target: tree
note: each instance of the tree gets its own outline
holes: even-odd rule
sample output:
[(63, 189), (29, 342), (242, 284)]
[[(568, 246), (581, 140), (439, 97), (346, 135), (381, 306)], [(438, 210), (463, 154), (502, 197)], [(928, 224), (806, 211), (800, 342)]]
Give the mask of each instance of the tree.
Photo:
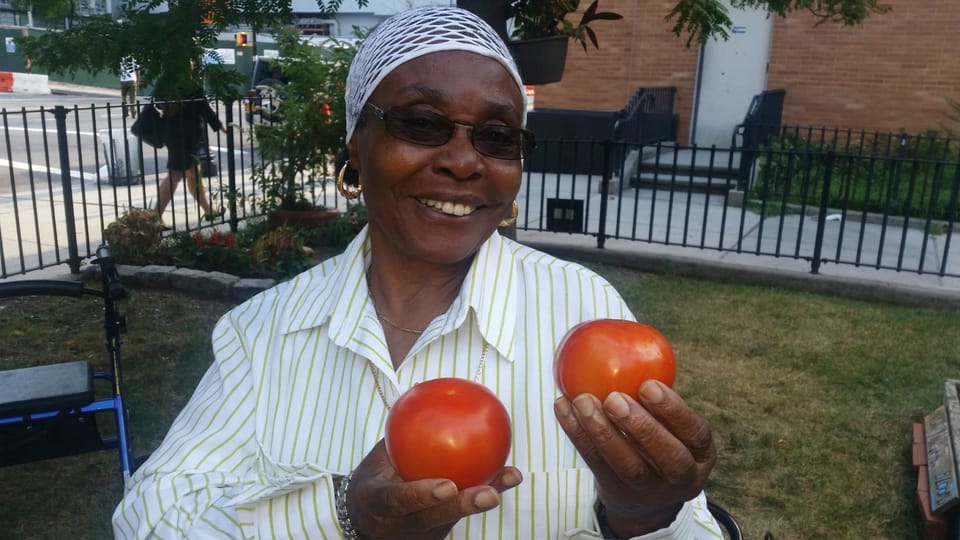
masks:
[[(117, 20), (108, 15), (77, 17), (74, 24), (64, 30), (55, 30), (36, 36), (17, 37), (17, 42), (34, 62), (52, 73), (73, 73), (83, 70), (96, 74), (103, 71), (118, 73), (120, 57), (133, 56), (139, 64), (142, 83), (149, 85), (164, 75), (182, 79), (182, 88), (189, 88), (205, 79), (216, 96), (229, 99), (237, 96), (233, 85), (243, 80), (240, 75), (215, 64), (204, 66), (203, 59), (207, 51), (215, 46), (220, 31), (236, 24), (248, 24), (258, 28), (287, 24), (292, 21), (291, 0), (149, 0), (125, 3)], [(36, 0), (29, 3), (35, 12), (48, 12), (74, 3), (63, 0)], [(192, 62), (196, 69), (185, 69)]]
[[(170, 71), (184, 71), (183, 76), (198, 82), (204, 76), (214, 94), (225, 99), (236, 98), (234, 86), (243, 76), (217, 65), (203, 66), (201, 60), (206, 50), (215, 46), (219, 31), (237, 24), (249, 24), (256, 30), (290, 23), (292, 18), (292, 0), (134, 0), (124, 4), (120, 21), (107, 16), (76, 17), (74, 24), (62, 31), (52, 31), (40, 36), (17, 37), (17, 42), (36, 65), (40, 65), (52, 73), (118, 71), (119, 59), (125, 55), (132, 55), (139, 63), (144, 84), (151, 84), (160, 74)], [(783, 16), (796, 11), (809, 11), (818, 17), (821, 22), (835, 22), (846, 25), (859, 24), (869, 16), (889, 12), (889, 7), (878, 4), (879, 0), (732, 0), (733, 6), (764, 8)], [(673, 30), (678, 36), (687, 34), (687, 47), (695, 42), (702, 43), (714, 36), (726, 38), (732, 23), (720, 0), (678, 0), (677, 4), (665, 17), (674, 23)], [(75, 0), (16, 0), (19, 6), (28, 5), (37, 13), (75, 13)], [(318, 11), (335, 14), (340, 8), (343, 0), (317, 0)], [(191, 71), (182, 69), (189, 59), (201, 68)], [(356, 0), (360, 7), (366, 6), (369, 0)]]
[[(805, 11), (810, 12), (818, 18), (818, 24), (829, 22), (839, 23), (848, 26), (860, 24), (872, 14), (882, 14), (890, 11), (890, 7), (879, 3), (878, 0), (732, 0), (731, 5), (736, 8), (764, 8), (783, 17), (792, 12)], [(712, 37), (721, 37), (726, 39), (732, 24), (725, 8), (716, 0), (679, 0), (677, 4), (667, 15), (667, 19), (674, 22), (673, 32), (679, 36), (686, 33), (688, 47), (695, 41), (702, 44)]]
[(36, 4), (29, 0), (12, 0), (10, 3), (11, 7), (19, 11), (30, 11), (35, 16), (47, 19), (55, 19), (64, 18), (72, 21), (73, 17), (76, 13), (76, 4), (75, 0), (55, 0), (34, 5)]

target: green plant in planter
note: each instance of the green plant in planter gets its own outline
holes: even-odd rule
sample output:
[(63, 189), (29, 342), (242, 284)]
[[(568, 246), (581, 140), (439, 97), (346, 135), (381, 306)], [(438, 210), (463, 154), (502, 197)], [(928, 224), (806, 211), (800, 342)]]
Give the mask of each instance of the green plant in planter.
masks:
[(624, 18), (619, 13), (598, 11), (598, 0), (594, 0), (584, 12), (578, 23), (574, 24), (566, 18), (577, 11), (580, 5), (580, 0), (503, 0), (505, 4), (504, 11), (506, 17), (513, 19), (512, 39), (523, 40), (556, 36), (566, 36), (581, 44), (586, 52), (588, 39), (594, 47), (599, 48), (596, 34), (589, 24), (598, 20), (618, 20)]
[(132, 208), (123, 213), (118, 219), (107, 226), (103, 233), (112, 255), (118, 263), (139, 265), (155, 263), (161, 259), (161, 244), (164, 225), (158, 213), (152, 209), (146, 209)]
[(259, 210), (265, 213), (275, 210), (318, 209), (312, 194), (318, 183), (322, 186), (332, 177), (331, 166), (335, 152), (344, 146), (345, 124), (345, 108), (344, 89), (349, 66), (360, 43), (337, 40), (330, 40), (329, 44), (318, 46), (303, 42), (299, 33), (281, 29), (276, 31), (280, 56), (278, 63), (289, 82), (279, 90), (281, 101), (276, 114), (276, 121), (256, 125), (254, 131), (257, 147), (264, 161), (253, 168), (253, 178), (260, 191), (255, 200)]

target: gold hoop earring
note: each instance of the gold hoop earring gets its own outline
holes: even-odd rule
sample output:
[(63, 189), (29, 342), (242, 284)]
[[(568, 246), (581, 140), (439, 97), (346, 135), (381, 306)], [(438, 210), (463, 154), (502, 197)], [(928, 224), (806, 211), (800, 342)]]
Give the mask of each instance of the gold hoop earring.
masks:
[(518, 204), (515, 199), (512, 204), (512, 209), (511, 216), (502, 220), (499, 224), (499, 227), (508, 227), (516, 223), (519, 211)]
[(362, 185), (358, 184), (355, 190), (350, 190), (345, 183), (345, 175), (349, 165), (349, 160), (347, 160), (341, 168), (338, 173), (336, 184), (336, 189), (343, 197), (349, 201), (358, 199), (362, 193)]

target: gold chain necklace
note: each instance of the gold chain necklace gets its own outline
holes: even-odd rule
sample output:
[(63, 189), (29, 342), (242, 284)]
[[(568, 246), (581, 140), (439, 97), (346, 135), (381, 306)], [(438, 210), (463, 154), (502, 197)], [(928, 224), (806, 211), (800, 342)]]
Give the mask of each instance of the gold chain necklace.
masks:
[(378, 318), (392, 327), (398, 330), (415, 335), (421, 335), (424, 331), (423, 329), (419, 330), (410, 329), (400, 325), (391, 319), (382, 314), (373, 298), (372, 291), (369, 294), (369, 298), (372, 305)]
[[(368, 360), (371, 369), (371, 373), (378, 393), (387, 410), (390, 410), (392, 406), (387, 399), (384, 391), (379, 382), (379, 372), (370, 360)], [(477, 370), (474, 375), (473, 381), (479, 383), (484, 368), (486, 355), (488, 351), (488, 344), (484, 342), (479, 364)]]
[(374, 303), (375, 312), (378, 318), (392, 327), (398, 330), (408, 333), (416, 335), (422, 334), (424, 330), (416, 330), (407, 328), (402, 326), (388, 318), (380, 312)]

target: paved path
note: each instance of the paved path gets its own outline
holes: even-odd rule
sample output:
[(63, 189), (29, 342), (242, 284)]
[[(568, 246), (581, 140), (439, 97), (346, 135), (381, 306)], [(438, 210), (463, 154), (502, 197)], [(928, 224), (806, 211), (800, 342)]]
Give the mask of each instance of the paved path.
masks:
[[(622, 239), (606, 239), (603, 250), (597, 247), (599, 195), (597, 186), (561, 178), (560, 189), (547, 182), (549, 193), (541, 193), (538, 174), (527, 175), (521, 195), (521, 217), (527, 229), (546, 229), (546, 219), (537, 208), (525, 207), (523, 201), (554, 197), (584, 199), (593, 212), (584, 219), (588, 235), (522, 230), (516, 234), (520, 241), (567, 258), (613, 262), (649, 271), (666, 271), (704, 278), (794, 287), (864, 299), (919, 305), (936, 305), (960, 308), (960, 277), (941, 277), (935, 274), (942, 269), (946, 275), (960, 276), (960, 224), (955, 224), (952, 235), (925, 232), (922, 222), (909, 223), (907, 227), (855, 214), (831, 213), (826, 216), (821, 259), (856, 262), (859, 253), (859, 265), (823, 261), (814, 275), (811, 262), (819, 216), (803, 214), (760, 216), (755, 209), (742, 209), (725, 195), (649, 189), (627, 190), (619, 195), (608, 195), (607, 234)], [(900, 271), (876, 268), (910, 268)]]

